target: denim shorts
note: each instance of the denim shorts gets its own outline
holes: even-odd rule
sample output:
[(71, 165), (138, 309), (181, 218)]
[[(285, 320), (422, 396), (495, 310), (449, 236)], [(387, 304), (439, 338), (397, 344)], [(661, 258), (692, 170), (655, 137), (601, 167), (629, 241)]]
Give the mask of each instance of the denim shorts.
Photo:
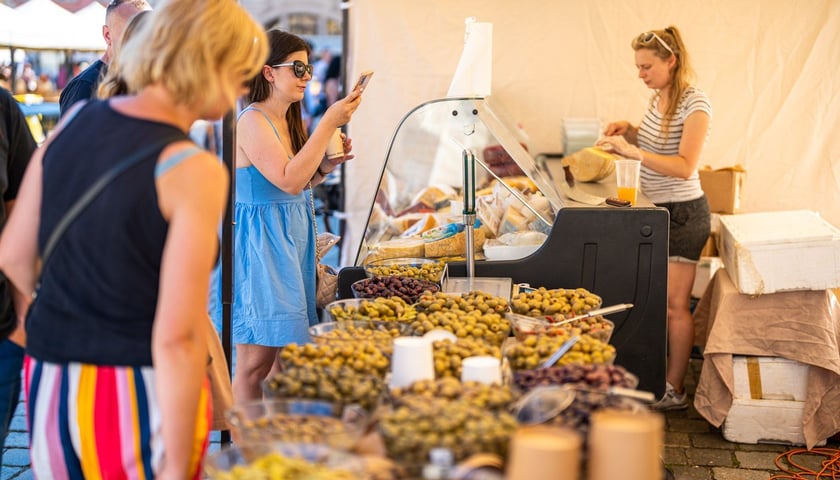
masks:
[(697, 199), (681, 202), (655, 204), (667, 209), (670, 217), (669, 232), (669, 261), (697, 262), (710, 233), (710, 211), (707, 199), (705, 195)]

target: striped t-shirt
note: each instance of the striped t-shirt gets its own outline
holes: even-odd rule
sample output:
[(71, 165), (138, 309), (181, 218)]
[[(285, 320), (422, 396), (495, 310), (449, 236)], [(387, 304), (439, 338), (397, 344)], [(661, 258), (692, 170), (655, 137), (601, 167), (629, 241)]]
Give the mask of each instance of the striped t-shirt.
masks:
[[(707, 113), (711, 120), (712, 110), (708, 97), (700, 90), (695, 87), (688, 87), (680, 99), (674, 115), (670, 122), (666, 134), (662, 133), (663, 116), (656, 108), (658, 94), (655, 95), (640, 125), (637, 138), (640, 149), (662, 155), (671, 156), (678, 155), (685, 119), (691, 114), (699, 111)], [(641, 190), (650, 201), (656, 204), (672, 202), (682, 202), (700, 198), (703, 194), (696, 169), (688, 179), (665, 175), (654, 171), (642, 165), (640, 175)]]

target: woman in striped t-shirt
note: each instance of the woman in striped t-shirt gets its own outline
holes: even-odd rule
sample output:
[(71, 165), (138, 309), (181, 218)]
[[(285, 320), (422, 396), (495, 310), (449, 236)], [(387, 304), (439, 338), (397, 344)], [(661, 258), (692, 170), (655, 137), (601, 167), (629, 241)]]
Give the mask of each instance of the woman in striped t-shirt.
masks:
[(705, 94), (689, 83), (692, 74), (687, 51), (677, 27), (671, 26), (665, 29), (642, 33), (632, 41), (639, 78), (654, 91), (648, 108), (638, 128), (626, 121), (611, 122), (605, 129), (605, 137), (597, 144), (611, 146), (618, 155), (641, 160), (640, 184), (642, 192), (656, 205), (668, 209), (670, 214), (668, 286), (668, 358), (666, 394), (654, 407), (660, 410), (686, 409), (687, 405), (683, 382), (693, 344), (694, 330), (689, 305), (697, 261), (710, 232), (710, 215), (708, 203), (700, 185), (697, 170), (700, 155), (709, 132), (712, 106)]

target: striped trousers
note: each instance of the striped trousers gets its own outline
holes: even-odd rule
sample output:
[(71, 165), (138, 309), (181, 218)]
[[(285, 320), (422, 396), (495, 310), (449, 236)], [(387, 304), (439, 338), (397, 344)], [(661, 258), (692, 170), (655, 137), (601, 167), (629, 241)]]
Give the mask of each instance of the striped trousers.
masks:
[[(34, 477), (40, 480), (55, 479), (152, 480), (165, 454), (160, 428), (161, 421), (155, 393), (154, 370), (150, 367), (116, 367), (76, 363), (60, 364), (45, 362), (26, 356), (24, 363), (24, 382), (27, 422), (30, 435), (30, 453)], [(206, 379), (197, 409), (191, 413), (197, 416), (190, 478), (201, 479), (201, 465), (207, 451), (212, 410), (208, 383)]]

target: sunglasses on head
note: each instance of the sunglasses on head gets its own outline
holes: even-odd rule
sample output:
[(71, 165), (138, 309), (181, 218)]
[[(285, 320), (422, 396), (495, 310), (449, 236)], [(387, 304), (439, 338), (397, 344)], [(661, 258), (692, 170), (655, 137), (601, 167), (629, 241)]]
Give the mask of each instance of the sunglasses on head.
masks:
[(673, 56), (674, 52), (670, 46), (660, 37), (659, 37), (655, 32), (651, 31), (640, 34), (638, 38), (639, 42), (643, 44), (649, 44), (655, 39), (668, 51), (669, 51)]
[(293, 67), (293, 71), (295, 76), (300, 79), (304, 77), (307, 73), (311, 76), (314, 68), (312, 64), (306, 64), (303, 62), (298, 60), (294, 60), (296, 61), (277, 64), (271, 65), (272, 68), (275, 68), (288, 66)]

